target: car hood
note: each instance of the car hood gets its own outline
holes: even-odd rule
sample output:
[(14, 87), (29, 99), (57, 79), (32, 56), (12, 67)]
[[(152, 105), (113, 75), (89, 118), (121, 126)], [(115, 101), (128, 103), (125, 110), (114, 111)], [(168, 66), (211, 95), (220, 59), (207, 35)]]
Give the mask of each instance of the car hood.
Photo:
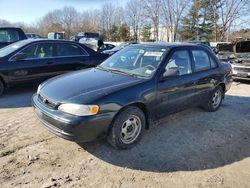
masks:
[(111, 49), (109, 50), (105, 50), (101, 52), (104, 54), (106, 54), (111, 55), (117, 52), (119, 50), (115, 50)]
[(66, 102), (86, 104), (92, 101), (97, 99), (102, 96), (104, 96), (121, 89), (140, 83), (145, 81), (145, 79), (138, 78), (126, 75), (114, 73), (94, 68), (88, 69), (71, 73), (53, 78), (41, 85), (40, 95), (45, 98), (56, 103), (68, 103)]
[(12, 43), (9, 42), (0, 42), (0, 49)]

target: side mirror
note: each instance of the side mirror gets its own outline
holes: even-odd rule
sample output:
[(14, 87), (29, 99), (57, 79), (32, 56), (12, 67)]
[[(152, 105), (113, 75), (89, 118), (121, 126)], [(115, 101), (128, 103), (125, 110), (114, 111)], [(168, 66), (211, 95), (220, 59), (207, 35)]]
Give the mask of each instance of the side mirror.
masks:
[(15, 61), (19, 61), (23, 60), (27, 58), (27, 54), (25, 53), (19, 53), (14, 56)]
[(176, 67), (172, 67), (167, 69), (166, 69), (163, 75), (163, 77), (167, 77), (178, 76), (180, 75), (179, 71), (177, 67), (175, 68)]

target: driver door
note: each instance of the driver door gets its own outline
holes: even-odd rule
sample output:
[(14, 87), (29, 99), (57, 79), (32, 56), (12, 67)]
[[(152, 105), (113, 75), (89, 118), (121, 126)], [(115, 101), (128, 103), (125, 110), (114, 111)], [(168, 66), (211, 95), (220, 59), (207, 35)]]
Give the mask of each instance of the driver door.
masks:
[[(162, 118), (169, 114), (180, 111), (188, 107), (193, 105), (195, 98), (196, 81), (192, 74), (193, 70), (192, 69), (192, 63), (190, 54), (189, 50), (185, 49), (176, 50), (172, 52), (166, 63), (166, 64), (163, 68), (162, 73), (158, 81), (157, 85), (156, 106), (157, 107), (156, 114), (156, 118)], [(168, 76), (164, 76), (165, 71), (172, 68), (177, 69), (177, 75)]]
[(52, 43), (38, 43), (29, 46), (22, 50), (17, 53), (22, 53), (26, 54), (26, 58), (21, 60), (15, 60), (15, 58), (12, 58), (9, 62), (9, 70), (8, 72), (10, 80), (14, 83), (23, 82), (27, 82), (42, 81), (50, 77), (54, 74), (54, 70), (50, 68), (50, 66), (53, 62), (54, 60), (53, 56), (54, 52), (54, 44)]

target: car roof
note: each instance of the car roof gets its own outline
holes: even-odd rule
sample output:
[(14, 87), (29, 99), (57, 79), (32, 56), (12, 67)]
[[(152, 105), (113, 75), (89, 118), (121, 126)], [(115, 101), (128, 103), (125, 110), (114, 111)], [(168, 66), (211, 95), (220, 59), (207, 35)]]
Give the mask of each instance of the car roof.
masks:
[(44, 38), (41, 38), (37, 39), (26, 39), (24, 40), (28, 43), (27, 44), (29, 43), (38, 42), (67, 42), (76, 43), (73, 41), (68, 40), (56, 39), (50, 39)]
[(200, 47), (202, 46), (194, 43), (178, 42), (173, 43), (161, 42), (153, 42), (149, 43), (146, 43), (134, 44), (130, 46), (146, 46), (151, 47), (149, 46), (154, 47), (167, 48), (182, 47)]
[(12, 26), (2, 27), (0, 25), (0, 29), (22, 29), (18, 27), (10, 27)]

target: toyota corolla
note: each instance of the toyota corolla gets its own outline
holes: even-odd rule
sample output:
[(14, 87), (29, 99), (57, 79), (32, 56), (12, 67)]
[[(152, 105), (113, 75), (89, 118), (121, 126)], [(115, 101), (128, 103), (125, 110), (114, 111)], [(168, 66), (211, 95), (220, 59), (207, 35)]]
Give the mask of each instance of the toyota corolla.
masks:
[(40, 85), (37, 92), (33, 97), (33, 102), (34, 110), (38, 118), (45, 127), (53, 133), (63, 138), (77, 142), (86, 142), (91, 141), (103, 135), (105, 135), (109, 143), (113, 146), (120, 149), (125, 149), (130, 148), (136, 144), (141, 136), (144, 129), (149, 129), (154, 122), (168, 115), (194, 106), (201, 107), (208, 111), (213, 112), (218, 110), (224, 97), (226, 91), (228, 91), (232, 82), (232, 73), (230, 64), (220, 62), (212, 52), (203, 46), (192, 44), (175, 44), (154, 43), (150, 44), (142, 44), (132, 45), (118, 52), (96, 67), (56, 77), (45, 82)]

